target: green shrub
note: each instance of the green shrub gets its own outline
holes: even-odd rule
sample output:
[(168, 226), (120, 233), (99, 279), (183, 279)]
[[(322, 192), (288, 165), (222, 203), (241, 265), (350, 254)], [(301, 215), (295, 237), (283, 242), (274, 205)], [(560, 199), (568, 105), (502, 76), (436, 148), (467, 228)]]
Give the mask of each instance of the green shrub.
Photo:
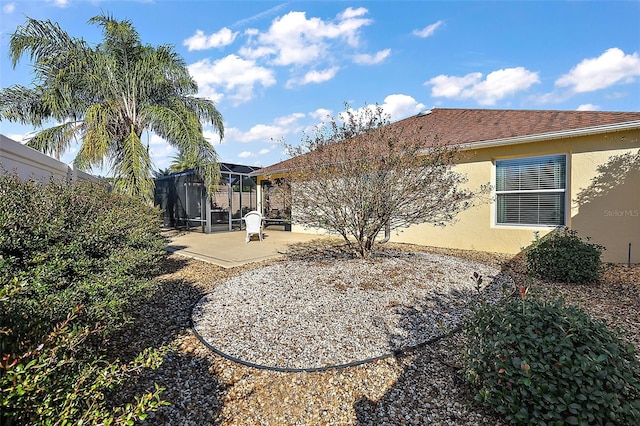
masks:
[(21, 182), (16, 176), (0, 175), (0, 282), (8, 282), (15, 277), (26, 284), (12, 299), (12, 304), (6, 312), (0, 312), (1, 325), (15, 330), (15, 336), (25, 332), (32, 337), (41, 336), (62, 320), (77, 306), (83, 307), (77, 321), (92, 328), (96, 326), (112, 331), (127, 321), (127, 313), (145, 294), (151, 284), (149, 278), (156, 274), (165, 252), (166, 243), (160, 234), (160, 226), (157, 210), (136, 199), (109, 192), (104, 186), (86, 183), (68, 185), (63, 182), (53, 182), (43, 185), (35, 181)]
[(578, 307), (565, 305), (561, 298), (550, 304), (538, 298), (527, 298), (526, 290), (521, 288), (521, 300), (511, 298), (498, 305), (480, 304), (465, 323), (464, 331), (469, 340), (467, 352), (467, 377), (477, 388), (476, 400), (504, 415), (511, 423), (544, 425), (559, 424), (602, 424), (625, 425), (636, 424), (640, 415), (640, 364), (635, 356), (633, 345), (624, 345), (602, 322), (594, 320)]
[(526, 262), (529, 273), (539, 278), (552, 281), (576, 283), (587, 283), (599, 281), (602, 264), (601, 257), (603, 246), (584, 241), (578, 236), (576, 231), (563, 228), (550, 233), (541, 239), (536, 239), (525, 251)]
[(73, 325), (76, 315), (72, 314), (59, 324), (38, 344), (24, 354), (5, 354), (0, 364), (2, 375), (0, 379), (0, 406), (4, 407), (0, 418), (0, 423), (10, 425), (29, 425), (114, 424), (134, 425), (135, 420), (144, 420), (148, 412), (166, 404), (160, 398), (163, 389), (156, 385), (155, 389), (122, 406), (107, 406), (105, 397), (142, 368), (155, 368), (161, 364), (163, 351), (147, 349), (130, 363), (121, 365), (117, 362), (108, 362), (100, 357), (87, 357), (81, 353), (81, 348), (91, 332), (87, 329)]
[(137, 306), (153, 289), (153, 279), (165, 255), (166, 242), (161, 235), (157, 210), (133, 198), (112, 193), (102, 185), (80, 183), (21, 181), (15, 175), (3, 174), (0, 178), (0, 348), (0, 401), (2, 405), (0, 424), (131, 424), (159, 405), (159, 389), (153, 390), (124, 407), (111, 407), (104, 397), (123, 383), (126, 378), (143, 367), (155, 367), (161, 359), (161, 351), (149, 349), (133, 362), (121, 365), (114, 354), (105, 354), (102, 348), (112, 334), (127, 322)]

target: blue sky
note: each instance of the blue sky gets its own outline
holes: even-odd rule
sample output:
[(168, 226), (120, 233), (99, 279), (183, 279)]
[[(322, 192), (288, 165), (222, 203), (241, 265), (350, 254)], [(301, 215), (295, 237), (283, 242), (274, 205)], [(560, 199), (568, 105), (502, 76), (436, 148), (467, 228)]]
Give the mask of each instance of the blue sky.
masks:
[[(16, 83), (31, 85), (29, 58), (24, 56), (16, 69), (11, 68), (7, 53), (10, 36), (27, 17), (56, 21), (71, 35), (97, 44), (101, 39), (100, 28), (86, 21), (104, 11), (119, 20), (130, 19), (146, 45), (171, 44), (185, 60), (200, 89), (200, 95), (215, 100), (225, 122), (225, 137), (221, 142), (210, 127), (204, 131), (224, 162), (266, 166), (286, 158), (280, 140), (295, 144), (318, 123), (344, 110), (345, 101), (355, 109), (378, 102), (395, 121), (432, 108), (552, 109), (571, 110), (640, 111), (640, 1), (291, 1), (111, 1), (101, 0), (1, 1), (0, 85), (4, 88)], [(154, 164), (158, 169), (168, 167), (175, 151), (153, 134), (150, 141)], [(33, 129), (1, 121), (0, 132), (19, 141)], [(73, 150), (61, 159), (69, 163), (73, 159)]]

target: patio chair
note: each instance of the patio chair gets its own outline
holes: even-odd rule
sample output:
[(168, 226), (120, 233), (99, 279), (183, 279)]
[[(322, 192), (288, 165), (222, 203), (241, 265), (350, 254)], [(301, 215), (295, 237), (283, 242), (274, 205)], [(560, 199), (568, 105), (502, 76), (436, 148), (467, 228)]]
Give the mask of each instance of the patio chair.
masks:
[(244, 219), (246, 227), (246, 243), (249, 243), (252, 234), (258, 234), (260, 242), (262, 239), (262, 215), (257, 211), (251, 211), (245, 215)]

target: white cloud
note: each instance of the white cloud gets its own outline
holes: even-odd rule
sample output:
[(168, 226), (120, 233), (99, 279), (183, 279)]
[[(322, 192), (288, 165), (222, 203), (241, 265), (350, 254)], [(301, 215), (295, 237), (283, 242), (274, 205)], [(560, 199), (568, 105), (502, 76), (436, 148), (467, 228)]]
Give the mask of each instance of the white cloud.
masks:
[(355, 9), (354, 10), (351, 6), (338, 15), (338, 19), (344, 20), (359, 17), (367, 14), (368, 12), (367, 8), (362, 7)]
[(433, 78), (426, 82), (425, 85), (432, 85), (431, 96), (436, 97), (441, 97), (459, 99), (472, 99), (482, 105), (494, 105), (497, 101), (521, 91), (526, 90), (534, 84), (540, 82), (538, 73), (529, 71), (522, 67), (499, 69), (490, 73), (482, 81), (483, 73), (471, 73), (461, 77), (442, 75)]
[(188, 51), (198, 50), (202, 50), (227, 46), (232, 43), (236, 38), (239, 32), (232, 32), (229, 28), (223, 27), (221, 30), (208, 36), (201, 30), (197, 30), (193, 36), (183, 41), (183, 45), (188, 47)]
[[(267, 155), (267, 154), (271, 153), (272, 150), (267, 148), (263, 148), (258, 151), (258, 152), (246, 150), (238, 153), (237, 156), (239, 159), (246, 160), (251, 158), (255, 158)], [(260, 165), (260, 161), (255, 161), (254, 159), (254, 165)], [(249, 164), (245, 161), (243, 161), (243, 164)]]
[[(169, 144), (163, 138), (159, 136), (154, 133), (148, 133), (149, 136), (147, 142), (149, 143), (150, 149), (153, 149), (159, 147), (163, 147)], [(145, 137), (143, 135), (142, 139), (144, 143)], [(145, 135), (147, 134), (145, 131)]]
[(14, 2), (12, 2), (4, 5), (2, 8), (3, 13), (8, 14), (14, 13), (16, 5)]
[(273, 126), (261, 124), (257, 124), (250, 128), (248, 131), (244, 132), (236, 128), (231, 128), (226, 134), (225, 138), (230, 141), (244, 143), (258, 141), (262, 140), (269, 141), (273, 138), (281, 137), (282, 130), (276, 126)]
[(55, 6), (63, 8), (67, 6), (68, 6), (69, 2), (68, 0), (48, 0), (45, 2), (49, 3), (53, 3)]
[(321, 120), (322, 121), (327, 119), (332, 116), (333, 112), (332, 110), (323, 108), (319, 108), (309, 114), (311, 117), (317, 120)]
[(287, 133), (286, 129), (282, 127), (274, 125), (257, 124), (252, 127), (246, 132), (242, 134), (242, 139), (239, 140), (242, 142), (248, 142), (260, 140), (261, 141), (271, 141), (272, 139), (276, 139), (280, 137)]
[[(400, 120), (409, 116), (414, 115), (426, 108), (424, 104), (417, 102), (412, 96), (401, 94), (392, 94), (385, 97), (383, 103), (377, 105), (383, 109), (383, 114), (393, 122)], [(365, 106), (351, 111), (357, 116), (363, 112), (366, 109), (372, 110), (376, 108), (376, 104), (370, 104)], [(345, 113), (340, 113), (338, 118), (343, 119)]]
[(220, 88), (237, 104), (248, 101), (254, 97), (253, 91), (256, 86), (268, 87), (276, 83), (273, 71), (263, 67), (256, 65), (255, 61), (251, 60), (243, 59), (235, 55), (229, 55), (221, 59), (217, 60), (212, 63), (209, 59), (204, 59), (188, 66), (189, 72), (193, 76), (199, 87), (200, 92), (206, 94), (217, 93), (216, 88)]
[(162, 138), (151, 132), (148, 140), (150, 155), (154, 168), (157, 170), (169, 168), (173, 160), (173, 158), (177, 153), (177, 149), (172, 146)]
[(226, 128), (225, 131), (225, 138), (221, 141), (219, 134), (211, 128), (208, 128), (203, 130), (203, 137), (213, 145), (220, 144), (226, 142)]
[(429, 25), (424, 28), (420, 30), (413, 30), (412, 34), (418, 37), (423, 38), (427, 38), (433, 35), (438, 28), (444, 24), (445, 23), (441, 20), (433, 24)]
[(247, 46), (240, 50), (240, 54), (248, 58), (269, 57), (274, 64), (282, 66), (310, 64), (329, 57), (329, 51), (333, 44), (343, 39), (350, 47), (357, 47), (359, 43), (359, 30), (363, 27), (371, 24), (373, 20), (362, 18), (368, 11), (364, 8), (355, 9), (349, 8), (342, 12), (333, 20), (325, 21), (319, 18), (307, 18), (305, 12), (290, 12), (274, 20), (267, 32), (256, 34), (255, 40), (250, 40)]
[(301, 113), (292, 113), (292, 114), (285, 116), (279, 117), (274, 120), (274, 122), (277, 126), (282, 127), (287, 127), (296, 125), (299, 120), (305, 117), (305, 114)]
[(568, 73), (560, 77), (555, 83), (557, 87), (568, 87), (575, 93), (584, 93), (606, 88), (621, 83), (630, 83), (635, 82), (637, 77), (640, 76), (640, 58), (637, 52), (632, 54), (625, 54), (620, 48), (610, 48), (597, 58), (591, 58), (585, 59), (577, 65)]
[(402, 94), (393, 94), (387, 96), (384, 100), (383, 104), (381, 105), (385, 112), (390, 115), (392, 122), (418, 113), (426, 108), (424, 104), (417, 102), (413, 97)]
[(566, 101), (572, 96), (566, 93), (561, 93), (558, 91), (553, 92), (547, 93), (534, 95), (530, 98), (534, 103), (541, 104), (558, 103)]
[(338, 67), (334, 67), (320, 71), (313, 70), (307, 73), (302, 80), (302, 84), (314, 83), (318, 83), (330, 80), (334, 77), (339, 69)]
[(437, 76), (429, 80), (425, 85), (433, 85), (431, 92), (432, 96), (437, 97), (456, 98), (461, 96), (461, 94), (465, 87), (472, 86), (478, 82), (482, 77), (482, 73), (471, 73), (461, 77), (442, 75)]
[(614, 92), (606, 93), (605, 96), (607, 99), (621, 99), (627, 96), (627, 93), (623, 91), (616, 91)]
[(154, 170), (166, 169), (170, 167), (174, 157), (177, 155), (178, 151), (177, 149), (167, 144), (165, 146), (156, 148), (154, 149), (150, 149), (150, 154)]
[(219, 92), (214, 86), (210, 85), (198, 84), (198, 96), (206, 98), (212, 101), (218, 105), (225, 97), (224, 93)]
[(282, 139), (286, 136), (300, 131), (302, 128), (299, 123), (300, 119), (304, 118), (306, 114), (300, 113), (292, 113), (292, 114), (274, 119), (273, 124), (257, 124), (246, 131), (231, 127), (225, 129), (225, 143), (230, 142), (247, 143), (256, 141), (274, 143), (272, 142)]
[(19, 134), (13, 133), (15, 134), (7, 134), (6, 136), (11, 139), (17, 142), (24, 143), (25, 140), (28, 136), (24, 134)]
[(340, 69), (336, 64), (348, 57), (360, 63), (373, 64), (384, 60), (390, 54), (388, 50), (369, 55), (354, 55), (353, 50), (359, 47), (362, 28), (372, 24), (373, 20), (365, 17), (369, 12), (365, 7), (355, 8), (349, 7), (336, 15), (333, 19), (323, 19), (316, 17), (307, 17), (306, 12), (292, 11), (274, 19), (268, 29), (263, 32), (254, 28), (246, 30), (244, 34), (247, 38), (247, 43), (237, 52), (240, 56), (250, 60), (261, 60), (275, 66), (289, 67), (290, 77), (285, 84), (287, 88), (313, 83), (321, 83), (332, 79)]
[(597, 105), (591, 104), (583, 104), (579, 106), (578, 105), (577, 111), (596, 111), (600, 109), (601, 108)]
[(354, 55), (354, 62), (358, 64), (367, 65), (372, 65), (380, 63), (386, 59), (391, 53), (391, 49), (385, 49), (375, 53), (374, 55), (366, 54), (360, 54)]
[(334, 78), (340, 67), (333, 67), (331, 68), (319, 71), (315, 70), (312, 70), (306, 73), (302, 78), (298, 79), (290, 79), (287, 83), (286, 87), (291, 87), (295, 85), (304, 85), (313, 83), (314, 84), (321, 83), (330, 80)]

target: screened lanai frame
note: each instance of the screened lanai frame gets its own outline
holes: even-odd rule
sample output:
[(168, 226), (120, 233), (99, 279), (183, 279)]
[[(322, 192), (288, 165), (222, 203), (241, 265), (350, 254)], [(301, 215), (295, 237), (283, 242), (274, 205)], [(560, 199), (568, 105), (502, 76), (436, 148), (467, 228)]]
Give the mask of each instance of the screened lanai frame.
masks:
[(291, 186), (285, 177), (272, 177), (268, 178), (262, 177), (258, 182), (259, 197), (264, 226), (275, 225), (283, 226), (285, 231), (291, 231), (292, 215), (291, 204), (292, 200), (291, 195)]
[(229, 163), (219, 163), (221, 178), (216, 192), (212, 194), (208, 194), (202, 181), (194, 171), (190, 170), (159, 177), (155, 179), (154, 204), (161, 208), (164, 227), (209, 233), (219, 231), (241, 230), (244, 226), (242, 220), (249, 211), (257, 209), (258, 204), (256, 178), (249, 175), (259, 167), (248, 166)]

